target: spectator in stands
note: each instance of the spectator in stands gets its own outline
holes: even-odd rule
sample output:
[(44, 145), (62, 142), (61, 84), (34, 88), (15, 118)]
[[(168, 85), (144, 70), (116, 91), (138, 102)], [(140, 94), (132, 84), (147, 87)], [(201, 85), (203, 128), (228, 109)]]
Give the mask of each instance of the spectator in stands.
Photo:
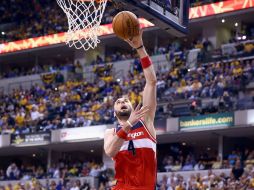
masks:
[(56, 190), (57, 185), (55, 181), (53, 179), (50, 183), (49, 188), (49, 190)]
[(202, 48), (205, 58), (207, 58), (212, 55), (211, 54), (210, 52), (213, 50), (213, 46), (211, 42), (211, 40), (210, 42), (208, 38), (206, 38), (203, 42), (203, 50)]
[(239, 159), (238, 155), (237, 155), (235, 150), (233, 150), (231, 154), (228, 155), (228, 159), (230, 166), (234, 166), (237, 159)]
[(64, 119), (62, 120), (62, 124), (64, 128), (69, 128), (74, 127), (72, 126), (76, 123), (75, 122), (71, 117), (69, 113), (66, 113)]
[(229, 97), (229, 93), (226, 91), (224, 91), (223, 96), (222, 95), (219, 99), (219, 110), (222, 111), (228, 111), (232, 110), (233, 106), (233, 105), (230, 95)]
[(73, 166), (69, 169), (68, 174), (68, 175), (74, 177), (72, 176), (77, 176), (79, 171), (76, 165), (77, 164), (73, 164)]
[(39, 112), (37, 107), (35, 106), (34, 105), (30, 113), (31, 117), (31, 120), (35, 122), (36, 122), (41, 119), (43, 119), (44, 116), (45, 115)]
[(254, 166), (254, 150), (252, 150), (249, 154), (246, 159), (245, 164), (247, 168), (251, 166)]
[(80, 180), (76, 180), (74, 183), (74, 184), (70, 190), (80, 190), (81, 184)]
[(12, 163), (7, 169), (6, 171), (6, 175), (8, 179), (13, 180), (19, 179), (20, 173), (20, 172), (16, 164), (14, 163)]
[(160, 180), (158, 184), (160, 188), (161, 189), (165, 189), (166, 190), (167, 184), (168, 179), (166, 175), (163, 175), (161, 182)]
[(244, 170), (241, 164), (241, 161), (239, 160), (238, 159), (235, 163), (235, 165), (232, 169), (232, 173), (234, 177), (235, 180), (239, 180), (239, 179), (243, 174)]
[(166, 185), (169, 189), (174, 187), (178, 179), (177, 178), (175, 174), (175, 173), (172, 172), (170, 176), (168, 177)]
[(169, 157), (165, 157), (163, 162), (165, 163), (165, 167), (164, 167), (166, 172), (170, 172), (172, 169), (174, 160), (172, 156), (167, 156)]
[(0, 169), (0, 181), (3, 180), (5, 180), (5, 174), (3, 169)]
[(101, 167), (98, 165), (96, 165), (92, 167), (90, 172), (89, 175), (94, 177), (98, 177), (100, 173), (100, 172), (105, 171), (106, 167), (105, 169), (105, 166)]
[(174, 172), (179, 171), (180, 171), (182, 167), (181, 162), (180, 164), (179, 160), (176, 160), (172, 168), (172, 171), (176, 171)]
[(203, 161), (198, 161), (200, 162), (196, 163), (195, 167), (194, 165), (194, 170), (199, 171), (200, 170), (204, 170), (205, 169), (205, 165), (204, 165)]
[(217, 156), (216, 160), (217, 161), (213, 162), (212, 167), (212, 169), (221, 169), (222, 167), (222, 161), (220, 156)]
[(188, 155), (182, 168), (183, 171), (191, 171), (195, 168), (193, 168), (193, 164), (192, 159), (190, 155)]
[(90, 190), (90, 184), (86, 181), (85, 180), (83, 184), (80, 188), (80, 190)]

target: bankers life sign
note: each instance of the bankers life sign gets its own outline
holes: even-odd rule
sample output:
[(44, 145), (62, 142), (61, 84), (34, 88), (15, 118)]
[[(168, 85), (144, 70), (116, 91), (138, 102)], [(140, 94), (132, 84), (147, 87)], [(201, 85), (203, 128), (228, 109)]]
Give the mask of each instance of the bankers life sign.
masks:
[(179, 118), (179, 126), (181, 131), (187, 130), (200, 129), (212, 129), (216, 128), (229, 127), (234, 125), (234, 113), (229, 112), (229, 113), (210, 114), (208, 115), (192, 117), (183, 117)]

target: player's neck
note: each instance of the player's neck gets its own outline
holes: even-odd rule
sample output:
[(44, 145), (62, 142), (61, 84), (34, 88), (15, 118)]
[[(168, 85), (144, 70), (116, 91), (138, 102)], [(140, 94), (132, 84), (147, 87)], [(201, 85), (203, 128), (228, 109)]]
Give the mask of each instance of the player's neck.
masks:
[(128, 119), (130, 117), (125, 117), (120, 119), (119, 117), (118, 120), (119, 125), (123, 125)]

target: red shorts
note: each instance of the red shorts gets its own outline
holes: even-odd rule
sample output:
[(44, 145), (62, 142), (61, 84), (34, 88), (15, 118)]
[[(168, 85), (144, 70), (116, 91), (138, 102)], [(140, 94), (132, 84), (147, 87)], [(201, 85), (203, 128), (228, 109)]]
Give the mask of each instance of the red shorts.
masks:
[(113, 190), (153, 190), (156, 188), (154, 187), (138, 187), (130, 186), (122, 184), (118, 184), (114, 186), (110, 189)]

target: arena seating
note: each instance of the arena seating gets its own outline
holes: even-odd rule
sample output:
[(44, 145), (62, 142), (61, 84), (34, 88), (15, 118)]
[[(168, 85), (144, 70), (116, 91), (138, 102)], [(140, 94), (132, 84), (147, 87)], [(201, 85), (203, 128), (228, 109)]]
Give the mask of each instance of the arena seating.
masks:
[[(254, 169), (253, 165), (254, 155), (254, 151), (246, 150), (242, 153), (238, 151), (233, 151), (224, 161), (220, 160), (212, 161), (207, 157), (200, 157), (199, 160), (195, 160), (192, 156), (188, 155), (180, 162), (180, 168), (176, 165), (172, 164), (170, 169), (174, 173), (162, 172), (158, 173), (158, 182), (157, 186), (161, 189), (171, 189), (190, 188), (190, 187), (199, 189), (216, 187), (219, 188), (239, 189), (245, 187), (250, 189), (254, 188)], [(86, 176), (95, 177), (98, 181), (100, 190), (104, 190), (107, 189), (115, 183), (112, 176), (112, 171), (101, 164), (98, 164), (94, 162), (74, 162), (70, 163), (60, 159), (59, 163), (54, 164), (46, 172), (46, 169), (40, 166), (37, 167), (33, 166), (23, 166), (17, 167), (14, 162), (7, 168), (6, 173), (4, 170), (0, 170), (0, 179), (5, 180), (10, 179), (15, 180), (20, 179), (20, 182), (14, 181), (3, 181), (2, 185), (10, 188), (14, 188), (32, 186), (36, 184), (43, 187), (62, 186), (66, 188), (75, 188), (77, 185), (81, 190), (91, 185), (92, 184), (87, 181), (95, 179), (91, 178), (87, 178)], [(169, 169), (171, 157), (166, 156), (164, 160), (167, 164), (165, 168)], [(16, 178), (7, 178), (8, 174), (15, 177), (15, 173), (17, 174)], [(45, 181), (46, 177), (50, 179), (49, 181)], [(0, 189), (6, 189), (0, 185)], [(178, 169), (180, 170), (172, 170), (173, 168)], [(245, 157), (245, 161), (241, 159)], [(28, 182), (32, 180), (32, 183)]]
[[(68, 29), (67, 23), (67, 18), (63, 11), (58, 6), (56, 1), (46, 0), (38, 0), (25, 2), (18, 0), (12, 1), (6, 0), (2, 0), (0, 7), (0, 15), (2, 15), (0, 19), (1, 25), (5, 25), (6, 30), (0, 36), (0, 43), (7, 42), (24, 39), (52, 34), (67, 31)], [(104, 24), (112, 22), (112, 10), (108, 9), (104, 15), (102, 22)], [(36, 23), (32, 25), (30, 23)], [(50, 11), (50, 14), (47, 13)]]
[[(0, 43), (8, 42), (18, 40), (35, 37), (67, 31), (68, 29), (66, 16), (61, 9), (57, 5), (56, 1), (44, 0), (38, 0), (26, 2), (21, 1), (17, 0), (13, 1), (3, 0), (0, 6), (0, 15), (2, 15), (0, 19), (0, 23), (5, 26), (6, 29), (3, 34), (0, 34)], [(208, 4), (214, 2), (218, 2), (223, 0), (191, 0), (190, 3), (192, 7)], [(111, 23), (113, 18), (112, 16), (115, 10), (111, 9), (107, 9), (104, 15), (102, 22), (104, 24)], [(46, 13), (50, 10), (50, 14)], [(33, 25), (29, 24), (31, 23), (36, 23)], [(31, 10), (37, 10), (34, 12)], [(52, 22), (47, 22), (50, 20)]]
[[(5, 103), (1, 106), (0, 125), (1, 133), (14, 133), (16, 134), (25, 133), (70, 127), (76, 127), (94, 125), (103, 123), (106, 124), (113, 123), (113, 113), (110, 108), (112, 107), (112, 97), (117, 97), (123, 94), (128, 94), (134, 106), (141, 98), (140, 94), (144, 82), (140, 67), (134, 67), (140, 63), (135, 58), (133, 71), (129, 73), (128, 78), (120, 82), (115, 78), (113, 78), (111, 73), (112, 63), (106, 67), (102, 59), (97, 58), (97, 63), (94, 67), (94, 72), (99, 79), (95, 84), (82, 79), (82, 73), (77, 80), (63, 82), (61, 74), (55, 75), (54, 73), (46, 75), (43, 86), (35, 85), (29, 90), (16, 89), (10, 94), (1, 94), (1, 101)], [(165, 115), (170, 115), (175, 117), (187, 115), (210, 113), (241, 109), (253, 108), (253, 98), (244, 92), (247, 85), (253, 81), (254, 77), (254, 59), (250, 58), (239, 61), (236, 59), (212, 62), (205, 64), (199, 64), (195, 70), (189, 70), (185, 63), (185, 56), (170, 56), (169, 61), (173, 66), (158, 67), (157, 75), (158, 79), (158, 98), (159, 102), (169, 102)], [(75, 65), (67, 65), (63, 68), (76, 71), (81, 65), (77, 64)], [(174, 107), (173, 103), (179, 100), (183, 100), (188, 101), (181, 106)], [(251, 48), (248, 55), (253, 55), (254, 48)], [(92, 96), (93, 93), (97, 93), (97, 96)], [(128, 84), (132, 84), (131, 88)]]
[[(225, 169), (232, 168), (238, 160), (247, 168), (253, 165), (252, 161), (254, 160), (254, 151), (252, 150), (246, 149), (242, 152), (238, 150), (234, 150), (227, 156), (223, 158), (221, 158), (208, 152), (203, 152), (199, 153), (199, 157), (194, 157), (190, 147), (189, 150), (184, 154), (181, 150), (181, 149), (177, 152), (173, 151), (174, 149), (172, 148), (173, 150), (168, 153), (168, 155), (164, 156), (164, 158), (158, 168), (159, 172), (168, 172), (187, 171), (191, 171), (195, 170), (195, 171), (215, 169)], [(169, 145), (169, 150), (171, 150), (171, 145), (170, 147)]]
[(103, 164), (97, 163), (94, 161), (71, 161), (63, 159), (60, 159), (58, 163), (52, 163), (52, 165), (49, 169), (45, 168), (45, 163), (37, 163), (37, 165), (18, 165), (14, 162), (13, 162), (6, 168), (0, 169), (0, 178), (2, 181), (5, 180), (32, 180), (33, 178), (40, 179), (44, 179), (48, 178), (57, 179), (75, 177), (85, 177), (87, 176), (98, 177), (100, 173), (106, 171), (107, 169)]

